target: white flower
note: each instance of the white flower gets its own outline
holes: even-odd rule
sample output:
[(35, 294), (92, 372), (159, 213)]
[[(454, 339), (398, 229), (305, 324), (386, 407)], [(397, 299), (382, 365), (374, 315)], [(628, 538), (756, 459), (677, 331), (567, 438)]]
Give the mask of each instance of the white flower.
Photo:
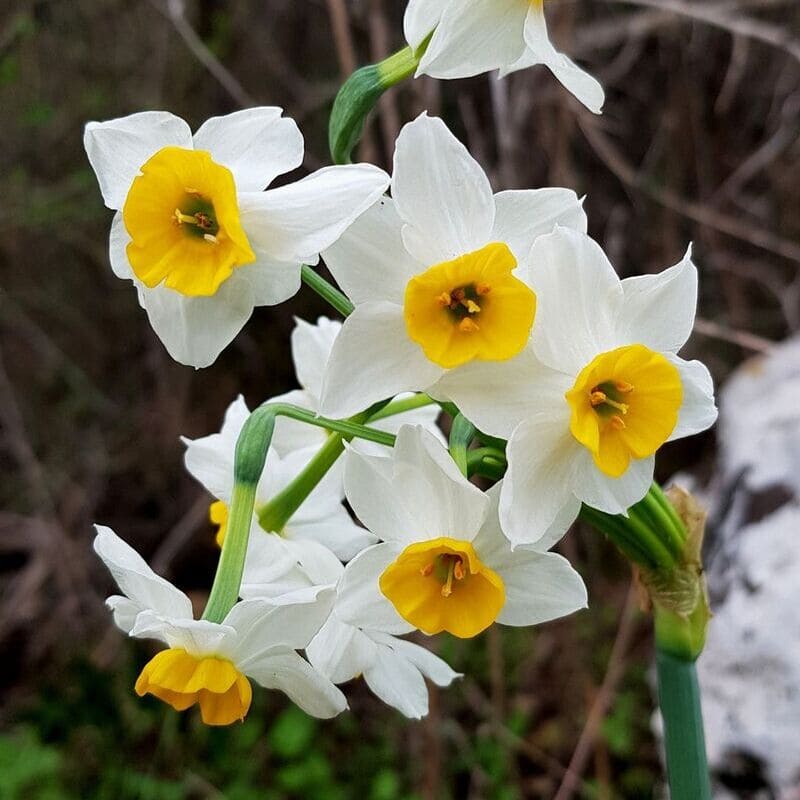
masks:
[(293, 564), (290, 559), (282, 559), (275, 538), (255, 535), (251, 541), (258, 544), (248, 551), (241, 594), (245, 598), (269, 597), (278, 602), (287, 602), (294, 596), (325, 587), (336, 590), (336, 600), (329, 617), (306, 649), (306, 655), (313, 666), (335, 684), (340, 684), (361, 676), (377, 696), (409, 717), (419, 719), (428, 713), (428, 695), (424, 675), (440, 686), (447, 686), (458, 676), (445, 662), (422, 647), (396, 637), (415, 629), (390, 608), (382, 617), (363, 614), (360, 606), (364, 590), (359, 553), (345, 568), (333, 554), (316, 544), (316, 551), (306, 552)]
[(676, 356), (692, 332), (697, 296), (697, 273), (689, 250), (681, 262), (661, 273), (620, 280), (600, 247), (586, 235), (562, 227), (535, 242), (526, 279), (536, 290), (539, 300), (536, 329), (529, 349), (491, 373), (494, 383), (487, 385), (489, 371), (476, 364), (446, 378), (441, 388), (482, 431), (510, 439), (507, 451), (509, 466), (504, 482), (500, 511), (503, 528), (513, 543), (554, 542), (576, 518), (582, 503), (610, 514), (623, 514), (646, 494), (653, 478), (654, 454), (663, 443), (700, 432), (713, 424), (717, 415), (711, 378), (705, 365)]
[(277, 176), (299, 167), (303, 158), (303, 139), (295, 123), (275, 107), (260, 107), (208, 119), (193, 136), (186, 122), (168, 112), (144, 112), (101, 123), (89, 122), (85, 128), (84, 144), (107, 206), (116, 211), (110, 234), (110, 261), (115, 274), (136, 284), (140, 303), (171, 356), (179, 362), (202, 368), (212, 363), (248, 320), (254, 307), (280, 303), (299, 291), (301, 263), (316, 263), (320, 251), (334, 242), (348, 225), (385, 192), (389, 176), (370, 164), (324, 168), (293, 184), (263, 191)]
[(556, 51), (549, 40), (544, 11), (545, 0), (410, 0), (405, 15), (404, 24), (406, 40), (416, 50), (434, 32), (418, 66), (417, 75), (424, 74), (437, 78), (462, 78), (496, 70), (502, 75), (538, 64), (547, 66), (564, 87), (594, 113), (600, 113), (605, 98), (601, 85), (564, 55)]
[(266, 600), (241, 601), (234, 606), (221, 623), (193, 619), (191, 603), (185, 594), (152, 571), (143, 559), (108, 527), (96, 526), (95, 550), (107, 566), (125, 596), (111, 596), (107, 602), (119, 627), (134, 637), (156, 639), (168, 645), (145, 666), (136, 683), (136, 692), (141, 696), (150, 693), (181, 711), (199, 703), (204, 722), (211, 725), (225, 725), (244, 718), (250, 706), (252, 691), (248, 678), (267, 688), (281, 690), (307, 713), (324, 718), (335, 716), (347, 707), (346, 700), (339, 690), (295, 651), (306, 648), (329, 614), (336, 593), (329, 589), (315, 590), (284, 604), (273, 604)]
[(390, 459), (352, 452), (345, 468), (346, 495), (359, 519), (384, 542), (364, 551), (349, 565), (350, 579), (359, 590), (350, 592), (346, 609), (337, 608), (337, 617), (346, 614), (349, 624), (396, 633), (389, 626), (397, 624), (397, 616), (426, 633), (434, 634), (444, 630), (463, 638), (475, 636), (495, 622), (521, 627), (557, 618), (586, 606), (586, 589), (580, 577), (562, 556), (529, 548), (512, 549), (501, 531), (497, 514), (499, 484), (486, 495), (464, 478), (442, 445), (421, 427), (403, 426)]
[[(286, 402), (317, 413), (319, 409), (323, 378), (334, 343), (342, 328), (341, 322), (319, 317), (315, 326), (298, 318), (291, 336), (291, 350), (297, 378), (301, 388), (273, 398), (270, 402)], [(329, 434), (325, 429), (280, 416), (276, 422), (272, 445), (280, 455), (308, 447), (321, 447)], [(441, 438), (441, 434), (436, 424), (440, 410), (437, 405), (432, 404), (378, 420), (369, 426), (395, 434), (403, 424), (420, 424)], [(365, 452), (381, 452), (385, 447), (365, 440), (355, 439), (354, 446)], [(402, 395), (394, 399), (403, 399), (407, 395)]]
[(585, 230), (586, 218), (576, 194), (563, 188), (502, 192), (494, 196), (484, 171), (440, 120), (423, 115), (403, 128), (397, 141), (392, 182), (392, 199), (384, 198), (371, 208), (322, 256), (355, 307), (334, 344), (322, 388), (321, 414), (343, 418), (366, 408), (372, 403), (405, 391), (435, 390), (435, 384), (445, 373), (473, 360), (498, 362), (516, 355), (527, 343), (534, 320), (536, 295), (513, 274), (516, 267), (526, 265), (533, 241), (559, 223)]
[[(309, 495), (281, 531), (266, 532), (259, 527), (258, 511), (295, 478), (317, 451), (311, 448), (291, 452), (282, 457), (271, 447), (256, 492), (256, 504), (250, 541), (252, 546), (259, 546), (255, 539), (266, 537), (283, 539), (283, 551), (287, 558), (296, 553), (296, 544), (307, 541), (321, 544), (333, 551), (341, 559), (348, 560), (376, 540), (373, 536), (353, 522), (342, 503), (343, 498), (341, 475), (333, 468)], [(234, 484), (234, 462), (236, 442), (250, 411), (240, 395), (227, 409), (222, 429), (219, 433), (194, 440), (182, 439), (186, 446), (185, 463), (188, 470), (210, 493), (227, 506), (230, 502)], [(225, 524), (224, 511), (218, 524)]]

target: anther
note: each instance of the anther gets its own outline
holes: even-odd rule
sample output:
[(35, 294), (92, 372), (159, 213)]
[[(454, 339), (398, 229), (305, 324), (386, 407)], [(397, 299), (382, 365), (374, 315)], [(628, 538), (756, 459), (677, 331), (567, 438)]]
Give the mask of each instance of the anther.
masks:
[(617, 381), (613, 384), (618, 392), (625, 394), (629, 393), (633, 391), (634, 387), (633, 385), (624, 381)]
[(622, 430), (626, 428), (626, 424), (622, 418), (622, 417), (615, 415), (611, 417), (610, 424), (617, 430)]
[(442, 307), (449, 307), (452, 301), (451, 296), (448, 292), (442, 292), (437, 298), (437, 303)]
[(218, 238), (215, 236), (211, 234), (204, 234), (203, 238), (206, 241), (213, 244), (218, 244)]
[(590, 403), (594, 408), (607, 402), (608, 399), (606, 394), (604, 392), (597, 390), (590, 392)]
[(481, 328), (469, 317), (465, 317), (465, 318), (461, 320), (458, 326), (461, 331), (465, 333), (472, 333), (477, 331)]
[(480, 312), (481, 309), (479, 305), (470, 299), (461, 300), (461, 305), (465, 307), (468, 313), (473, 314)]
[(434, 567), (433, 561), (420, 569), (420, 574), (424, 577), (428, 577), (432, 574)]
[(466, 576), (466, 571), (465, 571), (463, 562), (460, 558), (455, 564), (454, 569), (454, 576), (456, 580), (463, 580)]
[(487, 284), (482, 282), (476, 284), (475, 289), (477, 295), (482, 296), (488, 295), (492, 288)]

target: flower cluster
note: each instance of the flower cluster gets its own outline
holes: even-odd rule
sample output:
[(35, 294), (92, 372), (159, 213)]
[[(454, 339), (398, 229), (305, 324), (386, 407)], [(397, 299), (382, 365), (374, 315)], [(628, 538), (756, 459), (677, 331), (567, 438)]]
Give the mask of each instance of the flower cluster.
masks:
[[(143, 668), (135, 688), (183, 711), (196, 703), (206, 724), (221, 725), (245, 718), (253, 694), (250, 681), (282, 691), (311, 715), (332, 717), (348, 705), (338, 686), (361, 676), (375, 694), (411, 718), (427, 713), (426, 678), (446, 687), (459, 675), (419, 641), (442, 632), (469, 639), (495, 624), (527, 626), (562, 617), (587, 605), (583, 580), (563, 557), (550, 551), (576, 518), (582, 505), (620, 516), (645, 496), (653, 480), (654, 456), (663, 443), (707, 429), (716, 417), (711, 379), (704, 365), (676, 355), (692, 332), (698, 276), (690, 254), (662, 273), (621, 280), (597, 243), (589, 237), (581, 199), (564, 187), (493, 193), (485, 172), (441, 120), (424, 114), (404, 127), (397, 140), (392, 175), (367, 164), (328, 167), (280, 188), (264, 189), (303, 161), (303, 141), (296, 125), (276, 108), (256, 108), (208, 120), (193, 136), (185, 122), (165, 112), (146, 112), (86, 127), (85, 146), (107, 205), (115, 211), (109, 242), (114, 274), (132, 282), (154, 329), (174, 359), (199, 368), (212, 363), (259, 306), (280, 303), (299, 291), (302, 271), (323, 258), (342, 291), (327, 287), (350, 311), (344, 321), (297, 322), (290, 342), (300, 388), (270, 399), (252, 414), (241, 396), (230, 405), (220, 432), (186, 443), (185, 466), (210, 494), (210, 514), (222, 552), (211, 601), (198, 621), (186, 595), (159, 576), (110, 529), (98, 526), (94, 547), (123, 592), (107, 600), (119, 628), (134, 637), (156, 639), (166, 646)], [(600, 86), (548, 43), (541, 0), (411, 0), (406, 15), (406, 38), (420, 54), (419, 73), (454, 77), (543, 63), (593, 111), (603, 103)], [(449, 443), (436, 423), (443, 409), (451, 418)], [(470, 479), (477, 474), (494, 478), (489, 488)]]

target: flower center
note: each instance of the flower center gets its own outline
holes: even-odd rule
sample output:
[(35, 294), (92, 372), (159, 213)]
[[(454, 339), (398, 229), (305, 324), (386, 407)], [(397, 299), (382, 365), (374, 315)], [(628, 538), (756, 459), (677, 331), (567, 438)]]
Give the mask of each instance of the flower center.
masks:
[(203, 723), (216, 726), (230, 724), (245, 717), (249, 709), (252, 697), (252, 689), (248, 680), (230, 660), (211, 655), (196, 657), (179, 648), (171, 648), (160, 652), (146, 664), (136, 682), (135, 691), (140, 697), (149, 693), (181, 712), (196, 704), (200, 706)]
[(230, 277), (236, 267), (253, 262), (256, 258), (241, 224), (233, 175), (228, 169), (214, 162), (208, 152), (166, 146), (152, 156), (140, 169), (141, 173), (133, 181), (123, 208), (123, 221), (131, 239), (126, 252), (135, 274), (148, 288), (164, 285), (187, 296), (209, 296), (215, 294), (221, 284)]
[(500, 576), (481, 562), (471, 543), (444, 537), (408, 546), (383, 572), (379, 581), (381, 590), (402, 617), (428, 635), (446, 631), (462, 638), (470, 638), (481, 632), (495, 621), (505, 603), (505, 588)]
[(651, 455), (667, 441), (675, 427), (683, 398), (682, 384), (677, 368), (663, 356), (639, 344), (619, 348), (599, 355), (580, 372), (573, 387), (565, 395), (572, 411), (570, 425), (571, 435), (592, 452), (594, 462), (603, 473), (618, 479), (626, 471), (632, 458), (640, 459)]
[(404, 302), (404, 316), (409, 337), (420, 345), (428, 359), (445, 368), (453, 368), (473, 360), (506, 360), (518, 354), (526, 344), (534, 321), (536, 302), (535, 293), (511, 274), (517, 263), (509, 248), (504, 243), (492, 243), (476, 251), (433, 266), (410, 280), (406, 288)]

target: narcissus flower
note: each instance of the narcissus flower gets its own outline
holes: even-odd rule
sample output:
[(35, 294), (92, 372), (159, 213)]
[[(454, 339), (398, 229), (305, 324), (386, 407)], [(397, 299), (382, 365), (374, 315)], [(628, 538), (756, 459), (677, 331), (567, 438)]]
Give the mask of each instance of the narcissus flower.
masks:
[(144, 112), (105, 122), (88, 122), (83, 141), (107, 206), (116, 211), (110, 235), (110, 263), (117, 277), (132, 280), (152, 325), (174, 359), (199, 368), (210, 365), (244, 325), (255, 306), (278, 304), (299, 290), (301, 263), (316, 263), (320, 251), (334, 242), (346, 227), (382, 195), (388, 184), (388, 176), (372, 165), (349, 165), (324, 168), (300, 181), (279, 188), (263, 191), (277, 176), (297, 168), (303, 160), (303, 139), (296, 125), (276, 107), (260, 107), (208, 119), (193, 136), (186, 121), (166, 112)]
[[(259, 546), (255, 541), (258, 536), (280, 537), (284, 544), (280, 547), (289, 559), (306, 541), (324, 545), (344, 560), (348, 560), (365, 547), (376, 542), (374, 536), (355, 524), (342, 503), (343, 495), (341, 473), (332, 469), (310, 494), (282, 530), (274, 531), (261, 528), (257, 512), (297, 476), (317, 451), (316, 446), (289, 452), (282, 457), (271, 447), (257, 489), (251, 546)], [(182, 439), (186, 446), (185, 463), (188, 470), (223, 506), (214, 504), (212, 521), (224, 526), (234, 484), (234, 462), (236, 442), (250, 411), (241, 395), (227, 408), (221, 432), (194, 440)]]
[(404, 127), (397, 141), (392, 182), (392, 199), (384, 198), (362, 216), (323, 256), (332, 273), (356, 306), (334, 344), (322, 388), (321, 413), (338, 418), (358, 412), (374, 402), (406, 391), (431, 390), (444, 373), (475, 361), (496, 364), (515, 356), (526, 346), (535, 321), (536, 295), (518, 276), (517, 268), (526, 265), (533, 241), (559, 223), (585, 231), (586, 219), (576, 194), (563, 188), (502, 192), (493, 196), (485, 172), (439, 119), (422, 116)]
[(322, 588), (294, 596), (291, 602), (276, 605), (266, 600), (241, 601), (235, 605), (220, 624), (193, 618), (189, 597), (153, 572), (143, 559), (108, 528), (99, 525), (93, 547), (108, 568), (124, 595), (107, 598), (118, 626), (132, 637), (157, 639), (168, 646), (146, 664), (134, 686), (138, 695), (152, 694), (181, 712), (197, 704), (206, 725), (227, 725), (246, 717), (253, 696), (249, 678), (262, 686), (284, 692), (307, 713), (324, 718), (335, 716), (348, 706), (340, 691), (295, 651), (305, 648), (328, 617), (336, 592)]
[(363, 572), (362, 554), (357, 555), (345, 568), (338, 559), (319, 545), (313, 554), (306, 550), (295, 563), (281, 557), (274, 545), (275, 538), (256, 534), (250, 539), (255, 545), (248, 551), (241, 594), (245, 598), (269, 597), (285, 603), (298, 592), (307, 593), (316, 583), (336, 590), (336, 601), (328, 619), (306, 649), (306, 655), (314, 667), (337, 685), (361, 676), (377, 696), (410, 718), (421, 718), (428, 713), (428, 692), (423, 677), (427, 677), (440, 686), (448, 686), (458, 675), (443, 661), (421, 646), (397, 637), (415, 630), (388, 603), (381, 606), (378, 615), (374, 613), (370, 580), (374, 583), (374, 576)]
[(495, 622), (518, 626), (534, 624), (565, 615), (585, 606), (586, 594), (582, 580), (565, 559), (556, 554), (520, 548), (513, 552), (501, 530), (497, 514), (500, 485), (485, 494), (463, 477), (442, 445), (420, 427), (403, 426), (390, 458), (352, 453), (346, 464), (344, 488), (358, 518), (384, 542), (366, 550), (358, 558), (357, 578), (362, 585), (359, 601), (361, 620), (385, 619), (391, 608), (409, 624), (430, 635), (446, 631), (463, 638), (473, 637)]
[[(291, 336), (291, 350), (297, 378), (301, 388), (273, 398), (271, 402), (286, 402), (315, 412), (319, 412), (322, 381), (334, 343), (342, 328), (342, 322), (320, 317), (314, 325), (298, 318)], [(278, 417), (273, 435), (272, 445), (281, 456), (309, 447), (320, 447), (329, 436), (326, 430), (284, 417)], [(431, 404), (372, 422), (370, 426), (395, 434), (403, 424), (420, 424), (441, 437), (436, 423), (440, 410), (437, 405)], [(381, 452), (384, 447), (364, 440), (355, 440), (354, 444), (362, 451)]]
[(622, 514), (645, 495), (653, 479), (655, 453), (665, 442), (695, 434), (711, 426), (717, 417), (712, 380), (705, 365), (676, 356), (692, 332), (697, 296), (697, 272), (689, 251), (679, 264), (661, 273), (620, 280), (600, 247), (584, 234), (561, 228), (535, 242), (526, 279), (536, 289), (539, 299), (538, 321), (530, 348), (492, 373), (493, 385), (487, 385), (489, 373), (476, 364), (443, 380), (441, 388), (481, 430), (510, 439), (507, 452), (509, 464), (500, 505), (503, 528), (514, 544), (558, 539), (576, 517), (582, 503), (611, 514)]
[(545, 0), (410, 0), (405, 13), (404, 25), (406, 38), (412, 48), (417, 49), (430, 37), (416, 74), (426, 74), (436, 78), (463, 78), (498, 69), (502, 75), (539, 64), (547, 66), (564, 87), (594, 113), (600, 113), (604, 100), (604, 93), (600, 84), (563, 54), (556, 51), (549, 39), (544, 10)]

